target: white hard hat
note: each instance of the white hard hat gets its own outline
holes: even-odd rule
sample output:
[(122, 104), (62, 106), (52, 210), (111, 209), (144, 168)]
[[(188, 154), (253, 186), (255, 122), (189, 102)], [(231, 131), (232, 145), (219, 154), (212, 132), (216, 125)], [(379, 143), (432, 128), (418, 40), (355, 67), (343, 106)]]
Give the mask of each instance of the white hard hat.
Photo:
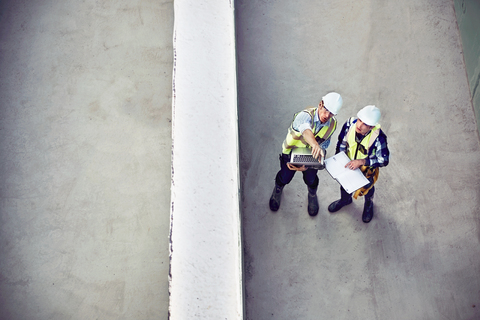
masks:
[(380, 119), (381, 113), (379, 109), (373, 105), (368, 105), (361, 109), (357, 114), (358, 119), (359, 119), (364, 123), (370, 126), (376, 126), (378, 123)]
[(325, 108), (330, 112), (335, 115), (337, 115), (343, 104), (343, 100), (340, 94), (339, 94), (335, 92), (331, 92), (322, 97), (322, 100), (324, 103)]

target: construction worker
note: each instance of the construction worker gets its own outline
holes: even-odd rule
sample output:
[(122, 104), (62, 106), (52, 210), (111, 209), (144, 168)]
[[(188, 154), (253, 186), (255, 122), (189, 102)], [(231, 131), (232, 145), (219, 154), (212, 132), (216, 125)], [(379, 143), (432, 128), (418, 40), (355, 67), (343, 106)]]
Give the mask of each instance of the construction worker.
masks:
[[(348, 120), (344, 125), (339, 135), (336, 149), (336, 153), (345, 151), (351, 161), (347, 163), (345, 167), (354, 170), (359, 167), (370, 183), (363, 187), (353, 193), (355, 200), (359, 196), (364, 196), (365, 200), (362, 220), (366, 223), (370, 222), (374, 215), (373, 204), (373, 198), (375, 190), (374, 185), (378, 177), (380, 167), (388, 166), (389, 160), (389, 152), (387, 144), (387, 137), (380, 127), (379, 121), (381, 114), (380, 110), (376, 107), (372, 105), (368, 105), (360, 110), (357, 114), (357, 118), (353, 117)], [(329, 205), (328, 209), (331, 213), (339, 210), (344, 206), (352, 203), (352, 194), (347, 193), (343, 187), (340, 187), (341, 191), (341, 198)]]
[(280, 170), (277, 174), (275, 180), (275, 186), (269, 202), (270, 209), (275, 212), (280, 208), (281, 197), (284, 186), (290, 182), (297, 171), (303, 172), (303, 179), (308, 188), (308, 211), (309, 215), (313, 216), (317, 215), (319, 208), (317, 194), (316, 194), (319, 181), (317, 174), (318, 169), (308, 168), (304, 166), (296, 167), (289, 163), (292, 149), (302, 147), (309, 147), (315, 159), (320, 161), (322, 157), (325, 157), (326, 151), (330, 143), (330, 138), (335, 130), (337, 123), (335, 116), (341, 108), (343, 103), (342, 97), (337, 92), (332, 92), (325, 95), (316, 108), (312, 107), (304, 110), (294, 115), (293, 121), (288, 130), (287, 137), (283, 143), (282, 154), (280, 154)]

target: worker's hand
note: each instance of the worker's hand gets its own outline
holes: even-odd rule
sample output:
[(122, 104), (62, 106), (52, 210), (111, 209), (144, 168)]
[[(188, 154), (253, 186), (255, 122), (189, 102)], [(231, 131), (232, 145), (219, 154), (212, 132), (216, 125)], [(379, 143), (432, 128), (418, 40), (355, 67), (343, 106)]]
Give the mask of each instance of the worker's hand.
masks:
[(354, 170), (360, 167), (365, 164), (365, 160), (363, 159), (358, 159), (356, 160), (352, 160), (346, 164), (345, 168), (350, 168), (348, 169)]
[(311, 152), (313, 157), (319, 161), (320, 163), (321, 158), (323, 155), (323, 151), (318, 144), (314, 144), (312, 147), (312, 151)]
[(307, 169), (305, 165), (301, 166), (302, 167), (297, 167), (291, 164), (292, 163), (287, 163), (287, 167), (291, 170), (296, 171), (306, 171)]
[(321, 149), (321, 156), (324, 160), (326, 156), (326, 151), (327, 150)]
[(323, 153), (323, 151), (320, 146), (316, 140), (314, 135), (313, 133), (310, 129), (306, 129), (302, 134), (305, 140), (308, 144), (308, 145), (312, 147), (311, 153), (315, 159), (316, 159), (320, 162), (321, 162), (321, 158)]

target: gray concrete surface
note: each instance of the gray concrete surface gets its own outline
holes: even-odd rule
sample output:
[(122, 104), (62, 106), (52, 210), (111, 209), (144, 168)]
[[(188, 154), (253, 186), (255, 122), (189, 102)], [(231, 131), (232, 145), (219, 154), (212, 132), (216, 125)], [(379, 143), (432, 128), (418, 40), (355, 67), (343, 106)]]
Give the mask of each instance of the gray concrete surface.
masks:
[[(395, 1), (391, 0), (345, 1), (238, 0), (236, 4), (242, 203), (245, 248), (246, 304), (247, 319), (480, 319), (480, 237), (479, 202), (480, 148), (452, 0)], [(361, 221), (363, 198), (335, 214), (328, 213), (327, 205), (339, 198), (339, 186), (324, 172), (320, 172), (319, 196), (321, 208), (318, 216), (312, 218), (307, 215), (307, 190), (299, 174), (285, 190), (280, 210), (273, 214), (268, 207), (282, 142), (294, 113), (308, 106), (317, 104), (322, 95), (334, 89), (344, 96), (344, 107), (337, 118), (341, 124), (366, 104), (376, 104), (383, 112), (382, 125), (387, 134), (391, 155), (391, 165), (381, 170), (375, 198), (375, 217), (368, 225)], [(328, 152), (333, 155), (337, 134)]]
[(166, 319), (168, 315), (168, 246), (170, 191), (172, 33), (173, 23), (173, 1), (29, 1), (1, 1), (0, 8), (0, 163), (0, 319)]

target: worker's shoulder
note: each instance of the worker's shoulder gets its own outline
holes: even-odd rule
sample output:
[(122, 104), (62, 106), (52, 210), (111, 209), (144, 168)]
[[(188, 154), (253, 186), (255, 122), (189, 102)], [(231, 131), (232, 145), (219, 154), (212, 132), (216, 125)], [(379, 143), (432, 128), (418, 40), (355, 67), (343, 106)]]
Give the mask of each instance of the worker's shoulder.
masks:
[(387, 136), (383, 129), (381, 128), (380, 127), (379, 132), (377, 139), (379, 139), (382, 143), (383, 141), (386, 142), (387, 140)]
[(312, 115), (315, 113), (313, 112), (317, 109), (314, 107), (310, 106), (308, 107), (307, 107), (299, 112), (300, 113), (305, 113), (311, 116)]
[(355, 117), (351, 117), (345, 121), (344, 126), (345, 127), (349, 127), (354, 124), (357, 120), (357, 118)]
[(307, 118), (311, 119), (314, 115), (313, 111), (314, 113), (315, 108), (311, 107), (309, 107), (295, 113), (294, 118), (302, 118), (306, 119)]

